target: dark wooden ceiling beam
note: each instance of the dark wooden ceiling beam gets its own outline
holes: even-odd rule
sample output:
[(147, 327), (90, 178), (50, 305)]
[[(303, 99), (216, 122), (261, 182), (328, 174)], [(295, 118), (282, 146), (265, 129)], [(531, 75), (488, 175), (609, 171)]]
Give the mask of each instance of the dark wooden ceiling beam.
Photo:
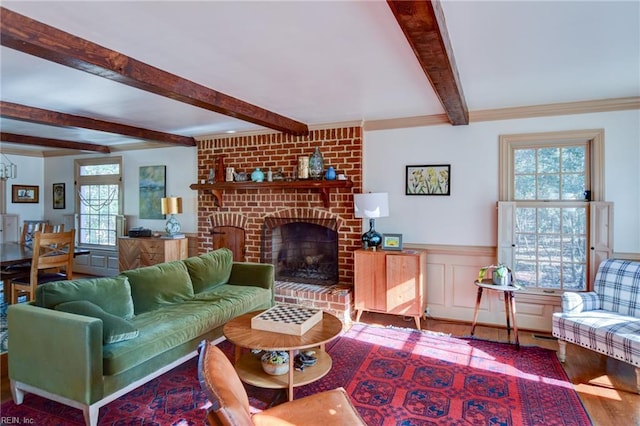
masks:
[(67, 127), (82, 128), (129, 136), (135, 138), (184, 146), (196, 146), (197, 144), (194, 138), (151, 130), (100, 120), (33, 107), (2, 101), (0, 101), (0, 116), (7, 118), (30, 122), (55, 126), (60, 127)]
[(440, 100), (450, 121), (454, 125), (467, 125), (469, 121), (469, 115), (461, 84), (459, 78), (441, 6), (439, 1), (419, 0), (415, 1), (397, 0), (388, 0), (387, 2), (432, 86)]
[(185, 79), (122, 54), (29, 18), (2, 7), (0, 11), (0, 40), (2, 45), (26, 53), (153, 93), (245, 121), (295, 135), (305, 135), (309, 132), (307, 125)]
[(0, 141), (26, 145), (42, 146), (54, 148), (61, 148), (85, 151), (91, 151), (105, 153), (110, 153), (110, 148), (106, 146), (62, 140), (38, 137), (35, 136), (21, 135), (10, 133), (0, 132)]

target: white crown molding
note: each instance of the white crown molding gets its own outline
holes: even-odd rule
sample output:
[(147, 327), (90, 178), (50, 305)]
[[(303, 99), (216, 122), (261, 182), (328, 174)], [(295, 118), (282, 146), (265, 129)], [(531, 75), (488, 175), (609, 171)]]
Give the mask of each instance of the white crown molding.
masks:
[(436, 114), (434, 115), (429, 115), (377, 120), (365, 121), (363, 126), (365, 131), (370, 131), (385, 130), (403, 128), (429, 126), (450, 124), (450, 123), (446, 114)]
[(146, 142), (139, 142), (123, 144), (115, 145), (110, 147), (111, 153), (117, 152), (137, 150), (153, 149), (170, 148), (180, 147), (185, 148), (190, 148), (195, 149), (195, 146), (191, 147), (190, 146), (176, 145), (169, 144), (145, 141)]
[[(468, 114), (470, 123), (477, 122), (518, 119), (550, 116), (592, 113), (640, 109), (640, 97), (629, 97), (609, 99), (584, 101), (517, 107), (472, 111)], [(412, 117), (368, 121), (364, 123), (364, 131), (370, 131), (448, 124), (450, 124), (445, 114), (438, 114)]]
[(484, 110), (470, 112), (470, 121), (478, 122), (483, 121), (508, 120), (513, 119), (563, 115), (583, 114), (638, 109), (640, 109), (640, 97), (623, 98), (583, 101), (541, 105)]
[(43, 151), (36, 150), (32, 150), (13, 148), (9, 148), (5, 147), (0, 144), (0, 151), (2, 154), (13, 155), (27, 156), (34, 157), (43, 157), (45, 156)]

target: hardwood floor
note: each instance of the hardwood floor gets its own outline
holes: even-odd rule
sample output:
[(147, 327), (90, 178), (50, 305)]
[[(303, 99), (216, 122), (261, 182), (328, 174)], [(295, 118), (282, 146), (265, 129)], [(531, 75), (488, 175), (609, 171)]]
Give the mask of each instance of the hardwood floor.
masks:
[[(640, 395), (635, 392), (635, 370), (629, 365), (574, 345), (569, 344), (567, 348), (567, 363), (563, 365), (566, 372), (593, 422), (593, 425), (640, 426)], [(423, 320), (421, 324), (422, 329), (448, 333), (454, 336), (468, 336), (470, 332), (470, 324), (449, 322), (431, 319)], [(360, 320), (366, 323), (411, 328), (415, 326), (413, 318), (404, 318), (396, 316), (364, 312)], [(551, 336), (520, 330), (519, 337), (521, 345), (534, 345), (557, 351), (557, 343)], [(507, 334), (504, 328), (477, 325), (475, 335), (479, 338), (497, 341), (507, 341)], [(8, 380), (4, 375), (0, 384), (0, 395), (2, 402), (11, 398)]]

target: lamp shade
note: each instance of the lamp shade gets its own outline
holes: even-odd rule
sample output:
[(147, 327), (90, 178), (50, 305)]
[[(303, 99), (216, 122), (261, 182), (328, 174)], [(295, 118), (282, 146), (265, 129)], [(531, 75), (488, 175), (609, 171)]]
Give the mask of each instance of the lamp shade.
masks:
[(166, 215), (167, 214), (182, 214), (182, 201), (181, 197), (168, 197), (161, 199), (161, 213)]
[(355, 218), (374, 218), (387, 217), (389, 214), (388, 197), (388, 193), (367, 193), (363, 194), (354, 194), (354, 202)]

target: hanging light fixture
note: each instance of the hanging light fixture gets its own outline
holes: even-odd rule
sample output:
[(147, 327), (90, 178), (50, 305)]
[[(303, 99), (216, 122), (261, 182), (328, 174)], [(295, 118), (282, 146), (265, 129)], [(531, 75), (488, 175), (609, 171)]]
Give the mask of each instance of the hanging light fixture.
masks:
[(0, 180), (5, 181), (9, 179), (13, 179), (17, 178), (17, 165), (14, 163), (3, 153), (2, 155), (6, 161), (0, 162)]

